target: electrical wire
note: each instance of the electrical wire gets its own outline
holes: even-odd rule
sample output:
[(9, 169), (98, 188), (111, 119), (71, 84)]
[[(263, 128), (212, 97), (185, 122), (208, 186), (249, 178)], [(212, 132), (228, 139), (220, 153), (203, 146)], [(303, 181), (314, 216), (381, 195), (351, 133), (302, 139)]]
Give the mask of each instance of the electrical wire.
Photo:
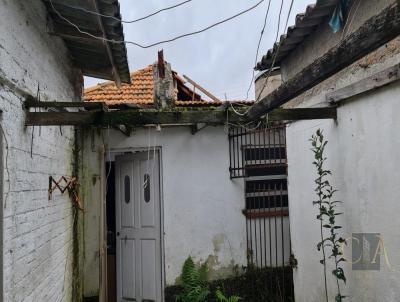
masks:
[(341, 40), (343, 40), (346, 35), (350, 32), (352, 24), (357, 14), (359, 8), (362, 1), (363, 0), (359, 0), (353, 14), (353, 9), (354, 5), (351, 6), (350, 11), (347, 18), (348, 20), (351, 14), (351, 19), (349, 23), (347, 19), (347, 21), (343, 28)]
[(0, 130), (4, 139), (6, 152), (5, 159), (5, 169), (7, 173), (7, 177), (8, 187), (7, 192), (5, 196), (4, 201), (3, 208), (5, 208), (7, 207), (7, 203), (8, 197), (11, 191), (11, 184), (10, 173), (8, 164), (9, 154), (9, 145), (7, 137), (3, 127), (1, 123), (0, 124)]
[[(273, 59), (272, 63), (266, 78), (263, 86), (255, 101), (257, 103), (260, 99), (260, 98), (268, 83), (268, 80), (272, 73), (275, 63), (277, 57), (280, 49), (281, 43), (278, 43), (278, 46), (274, 56)], [(280, 26), (281, 15), (284, 1), (282, 0), (279, 14), (278, 25), (278, 29), (276, 35), (275, 41), (275, 45), (278, 41)], [(292, 0), (290, 6), (286, 21), (284, 32), (286, 32), (288, 24), (294, 1), (295, 0)]]
[[(269, 12), (271, 3), (271, 0), (269, 0), (268, 5), (267, 11), (265, 15), (264, 22), (260, 35), (260, 36), (257, 47), (254, 66), (256, 66), (258, 59), (259, 51), (262, 40), (266, 26)], [(252, 78), (246, 94), (246, 102), (248, 99), (250, 90), (253, 84), (253, 83), (255, 76), (255, 70), (253, 67)]]
[[(257, 48), (255, 59), (255, 65), (257, 64), (258, 56), (260, 47), (264, 33), (266, 26), (269, 12), (270, 8), (271, 0), (270, 0), (268, 4), (267, 12), (266, 12), (263, 26), (258, 43)], [(253, 72), (251, 81), (246, 94), (246, 101), (248, 100), (249, 92), (253, 84), (254, 79), (255, 75), (255, 71), (253, 67)], [(233, 105), (230, 101), (230, 106), (234, 113), (238, 115), (239, 116), (243, 116), (247, 113), (249, 109), (242, 113), (236, 110)], [(278, 30), (277, 32), (279, 33), (280, 16), (282, 11), (283, 1), (284, 0), (282, 0), (281, 5), (279, 16), (278, 26)]]
[(90, 14), (106, 18), (112, 19), (118, 21), (122, 23), (130, 24), (138, 22), (147, 19), (156, 15), (162, 12), (170, 10), (176, 8), (192, 1), (194, 0), (186, 0), (175, 5), (161, 9), (149, 14), (139, 18), (132, 20), (126, 21), (128, 20), (121, 20), (120, 18), (110, 15), (103, 14), (83, 8), (84, 7), (73, 6), (69, 6), (69, 8), (82, 11)]
[(104, 140), (104, 135), (103, 138), (103, 147), (104, 145), (107, 149), (108, 166), (108, 170), (106, 172), (106, 178), (105, 180), (106, 184), (105, 195), (107, 198), (108, 186), (108, 179), (110, 175), (112, 166), (111, 158), (110, 141), (110, 128), (108, 125), (107, 130), (107, 145), (105, 145)]
[[(281, 16), (284, 2), (284, 0), (281, 0), (281, 3), (279, 12), (277, 30), (274, 44), (276, 43), (279, 35), (280, 27)], [(230, 106), (234, 113), (239, 116), (245, 116), (249, 111), (251, 107), (249, 106), (244, 112), (240, 112), (235, 109), (232, 103), (230, 103)], [(294, 0), (292, 0), (291, 6), (289, 11), (287, 20), (286, 27), (287, 27), (288, 20), (291, 12), (291, 10)], [(259, 94), (259, 96), (260, 96), (265, 88), (268, 78), (267, 78), (261, 91)], [(277, 51), (275, 55), (275, 59), (276, 58), (278, 51)], [(257, 102), (258, 102), (258, 98), (254, 101)], [(250, 89), (252, 84), (252, 82), (249, 88)], [(253, 77), (254, 75), (254, 69), (253, 71)], [(261, 35), (260, 39), (260, 41), (262, 37)], [(258, 53), (257, 56), (258, 58)]]
[[(280, 49), (281, 44), (279, 43), (276, 51), (270, 68), (264, 84), (256, 100), (255, 99), (255, 103), (259, 102), (260, 100), (261, 95), (268, 83), (268, 80), (273, 70), (276, 59)], [(292, 0), (290, 6), (286, 20), (284, 32), (286, 32), (288, 26), (288, 22), (291, 14), (294, 2), (294, 0)], [(251, 107), (249, 107), (246, 111), (242, 112), (238, 112), (233, 106), (231, 103), (230, 105), (232, 109), (236, 114), (240, 116), (244, 116), (250, 111)], [(282, 0), (281, 5), (281, 7), (279, 15), (279, 22), (280, 24), (281, 12), (282, 12), (283, 0)], [(278, 27), (276, 38), (276, 44), (279, 34), (279, 24)]]
[(157, 145), (157, 133), (154, 133), (153, 144), (153, 157), (152, 159), (153, 161), (151, 169), (151, 173), (150, 174), (149, 165), (150, 160), (151, 144), (151, 127), (149, 127), (148, 130), (148, 140), (147, 153), (146, 172), (149, 177), (146, 177), (144, 180), (143, 184), (143, 188), (146, 188), (149, 184), (150, 179), (154, 174), (154, 169), (156, 164), (157, 158), (156, 159)]
[(260, 4), (266, 0), (262, 0), (247, 9), (240, 12), (232, 16), (212, 24), (202, 29), (188, 33), (184, 34), (168, 39), (146, 45), (141, 44), (133, 41), (129, 41), (123, 40), (122, 41), (111, 39), (107, 39), (103, 37), (96, 36), (88, 32), (84, 31), (77, 25), (62, 15), (54, 6), (52, 0), (49, 1), (53, 10), (60, 18), (78, 30), (82, 34), (92, 37), (92, 38), (106, 42), (117, 44), (130, 44), (145, 49), (153, 47), (162, 44), (173, 42), (182, 38), (202, 33), (212, 28), (227, 22), (240, 16), (254, 9), (260, 5)]

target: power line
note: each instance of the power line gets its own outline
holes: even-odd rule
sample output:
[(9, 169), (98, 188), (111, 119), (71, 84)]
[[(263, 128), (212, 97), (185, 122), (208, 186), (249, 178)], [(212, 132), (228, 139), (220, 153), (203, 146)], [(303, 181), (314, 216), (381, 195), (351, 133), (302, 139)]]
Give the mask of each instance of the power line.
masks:
[(212, 28), (227, 22), (240, 16), (254, 9), (260, 5), (260, 4), (266, 0), (262, 0), (257, 3), (249, 8), (238, 13), (228, 18), (222, 20), (206, 27), (202, 29), (192, 32), (180, 35), (173, 38), (164, 40), (154, 43), (146, 45), (141, 44), (133, 41), (121, 41), (112, 39), (108, 39), (101, 37), (96, 36), (80, 29), (80, 27), (65, 17), (57, 10), (55, 8), (52, 0), (50, 0), (50, 3), (54, 12), (63, 20), (78, 30), (80, 33), (102, 41), (104, 42), (108, 42), (116, 44), (131, 44), (144, 49), (150, 48), (158, 45), (173, 42), (179, 39), (190, 36), (198, 34), (206, 31)]
[(73, 9), (82, 11), (91, 14), (111, 19), (118, 21), (122, 23), (130, 24), (138, 22), (147, 19), (156, 15), (162, 12), (176, 8), (192, 1), (194, 0), (186, 0), (175, 5), (161, 9), (142, 17), (132, 20), (129, 21), (125, 20), (121, 20), (121, 19), (111, 15), (107, 15), (103, 14), (83, 8), (84, 7), (72, 6), (68, 6)]
[[(274, 57), (273, 60), (272, 66), (268, 73), (267, 77), (265, 78), (265, 82), (260, 92), (256, 98), (256, 102), (258, 102), (260, 97), (262, 94), (266, 86), (267, 86), (268, 80), (272, 72), (272, 69), (275, 62), (275, 60), (278, 55), (280, 44), (279, 42), (279, 44)], [(278, 42), (280, 26), (281, 26), (281, 20), (283, 4), (283, 0), (281, 2), (281, 6), (279, 10), (278, 24), (278, 28), (276, 32), (275, 42), (274, 45)], [(286, 20), (289, 21), (289, 18), (291, 9), (290, 9)], [(285, 31), (286, 31), (287, 23), (286, 21)], [(292, 3), (293, 5), (293, 0)]]
[[(276, 43), (279, 35), (280, 25), (281, 17), (283, 6), (284, 0), (281, 0), (281, 2), (278, 19), (277, 30), (276, 38), (274, 43)], [(247, 114), (250, 109), (250, 107), (244, 112), (242, 113), (236, 110), (232, 104), (231, 102), (230, 105), (230, 106), (234, 112), (235, 113), (240, 116), (243, 116)], [(266, 84), (268, 79), (267, 79), (259, 95), (260, 96), (265, 88)], [(260, 43), (263, 35), (264, 27), (262, 33), (260, 36), (259, 44)], [(253, 68), (253, 75), (252, 82), (254, 79), (255, 72)], [(257, 64), (258, 51), (260, 50), (258, 49), (257, 50), (256, 62)], [(252, 83), (251, 81), (251, 83), (248, 90), (248, 93), (251, 87)], [(257, 102), (258, 102), (258, 98), (254, 101)], [(258, 45), (258, 47), (259, 48), (260, 45)]]
[[(259, 102), (260, 98), (261, 95), (267, 85), (268, 81), (269, 78), (271, 74), (278, 54), (280, 49), (280, 43), (279, 43), (276, 51), (270, 68), (264, 84), (258, 96), (255, 101), (255, 103)], [(291, 2), (286, 21), (285, 26), (284, 32), (286, 32), (288, 26), (288, 22), (290, 17), (294, 2), (294, 0), (291, 0)], [(230, 106), (237, 115), (241, 116), (245, 116), (249, 111), (251, 107), (250, 107), (244, 112), (238, 112), (233, 106), (230, 102)], [(277, 33), (275, 42), (276, 44), (279, 34), (280, 22), (283, 4), (283, 0), (282, 0), (279, 15), (279, 20)]]
[[(254, 66), (256, 66), (258, 58), (259, 51), (262, 40), (266, 26), (269, 12), (270, 8), (271, 0), (269, 0), (267, 11), (265, 15), (264, 22), (260, 36), (258, 43), (255, 59), (255, 63)], [(248, 100), (250, 90), (253, 84), (253, 83), (255, 76), (255, 71), (253, 67), (252, 78), (250, 84), (246, 93), (246, 100)]]
[[(268, 84), (268, 80), (271, 75), (281, 46), (281, 43), (278, 43), (278, 46), (275, 54), (270, 68), (264, 84), (259, 94), (256, 99), (256, 103), (257, 102), (260, 100), (262, 93), (267, 85)], [(288, 31), (287, 30), (289, 20), (293, 6), (294, 2), (294, 0), (291, 0), (291, 2), (285, 25), (284, 32)], [(278, 30), (276, 40), (276, 42), (278, 38), (279, 28), (278, 26)], [(279, 19), (280, 21), (280, 17), (279, 15)], [(283, 2), (283, 0), (282, 0), (282, 4)], [(282, 11), (282, 6), (281, 9)]]

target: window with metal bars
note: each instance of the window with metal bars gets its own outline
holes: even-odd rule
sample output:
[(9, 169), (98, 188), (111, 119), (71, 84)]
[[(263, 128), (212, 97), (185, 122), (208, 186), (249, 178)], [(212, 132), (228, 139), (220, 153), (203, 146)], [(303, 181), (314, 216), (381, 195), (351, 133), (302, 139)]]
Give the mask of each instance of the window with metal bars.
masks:
[(264, 126), (260, 126), (256, 129), (251, 130), (241, 127), (231, 127), (229, 132), (230, 174), (230, 178), (241, 178), (268, 175), (286, 175), (286, 149), (285, 126), (268, 127)]
[[(280, 251), (285, 251), (285, 244), (290, 246), (290, 236), (287, 230), (288, 224), (287, 216), (289, 216), (287, 178), (286, 135), (285, 125), (278, 125), (271, 127), (262, 125), (254, 129), (246, 129), (242, 127), (231, 127), (229, 135), (230, 159), (230, 170), (231, 178), (244, 178), (245, 184), (245, 204), (243, 212), (246, 218), (248, 245), (249, 252), (252, 256), (250, 262), (260, 265), (262, 261), (255, 255), (262, 250), (266, 250), (271, 245)], [(281, 245), (267, 240), (270, 234), (272, 239), (276, 236), (282, 238)], [(287, 259), (290, 249), (286, 247), (285, 255), (280, 256), (282, 266)], [(260, 238), (266, 236), (267, 238)]]
[[(245, 186), (245, 199), (243, 213), (246, 219), (247, 255), (248, 265), (263, 268), (269, 268), (273, 282), (267, 282), (266, 286), (270, 288), (271, 292), (286, 292), (289, 296), (293, 296), (292, 270), (289, 266), (289, 262), (291, 251), (287, 178), (286, 133), (285, 125), (280, 125), (269, 127), (260, 124), (256, 129), (239, 127), (231, 127), (229, 132), (230, 178), (244, 178)], [(284, 288), (285, 280), (289, 280), (290, 287)]]

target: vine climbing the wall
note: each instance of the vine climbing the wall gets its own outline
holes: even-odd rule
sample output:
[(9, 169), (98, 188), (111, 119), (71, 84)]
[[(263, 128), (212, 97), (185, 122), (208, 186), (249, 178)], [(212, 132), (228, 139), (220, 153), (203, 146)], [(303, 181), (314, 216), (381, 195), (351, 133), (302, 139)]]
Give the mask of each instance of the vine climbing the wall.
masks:
[[(325, 155), (325, 149), (328, 142), (319, 128), (310, 140), (312, 145), (312, 150), (314, 154), (314, 159), (313, 164), (317, 171), (317, 178), (315, 179), (317, 200), (313, 200), (313, 205), (318, 206), (319, 212), (317, 218), (320, 222), (320, 241), (317, 245), (318, 251), (321, 251), (323, 257), (320, 261), (324, 268), (324, 279), (325, 299), (328, 302), (327, 269), (327, 260), (332, 260), (334, 269), (331, 271), (336, 280), (337, 293), (335, 297), (335, 302), (342, 302), (345, 297), (341, 292), (340, 281), (346, 282), (344, 271), (341, 265), (345, 260), (341, 249), (341, 245), (346, 243), (344, 239), (339, 235), (338, 230), (342, 228), (337, 222), (336, 217), (344, 213), (337, 212), (337, 205), (343, 202), (332, 199), (337, 191), (332, 186), (328, 180), (333, 173), (325, 168), (325, 163), (327, 159)], [(326, 255), (326, 248), (330, 248), (330, 255)], [(325, 229), (328, 231), (326, 235)]]

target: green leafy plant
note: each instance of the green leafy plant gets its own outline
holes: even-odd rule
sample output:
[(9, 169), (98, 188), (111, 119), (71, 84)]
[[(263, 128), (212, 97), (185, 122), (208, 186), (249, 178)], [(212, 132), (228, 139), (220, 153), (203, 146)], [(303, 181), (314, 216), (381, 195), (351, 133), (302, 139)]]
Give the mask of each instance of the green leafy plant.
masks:
[(180, 302), (202, 302), (207, 301), (209, 294), (209, 286), (207, 281), (208, 275), (208, 271), (207, 264), (205, 263), (197, 267), (194, 262), (192, 258), (189, 256), (184, 263), (180, 279), (180, 282), (183, 289), (182, 293), (178, 295), (176, 300)]
[(243, 298), (236, 296), (234, 296), (226, 297), (223, 292), (219, 289), (217, 289), (216, 294), (215, 292), (216, 297), (219, 302), (237, 302), (241, 300)]
[[(346, 283), (346, 279), (343, 268), (339, 266), (344, 260), (341, 245), (347, 242), (341, 237), (340, 237), (337, 231), (341, 226), (336, 224), (336, 217), (344, 213), (336, 212), (336, 207), (342, 201), (333, 200), (333, 196), (337, 190), (334, 190), (328, 179), (332, 174), (330, 170), (325, 169), (325, 163), (327, 159), (324, 155), (325, 149), (328, 143), (325, 139), (321, 130), (319, 128), (310, 140), (312, 145), (312, 150), (314, 154), (314, 159), (313, 164), (316, 168), (317, 172), (317, 177), (315, 181), (316, 186), (315, 191), (317, 195), (317, 200), (313, 201), (313, 204), (318, 206), (319, 210), (317, 218), (320, 222), (320, 232), (321, 240), (317, 245), (317, 249), (322, 252), (323, 258), (319, 261), (324, 267), (324, 281), (326, 302), (328, 302), (327, 275), (327, 258), (325, 248), (331, 248), (331, 253), (328, 257), (328, 259), (333, 259), (335, 268), (332, 272), (336, 279), (337, 290), (337, 294), (335, 297), (335, 302), (341, 302), (346, 297), (341, 294), (340, 284), (340, 280)], [(330, 230), (327, 238), (324, 235), (324, 229)]]

